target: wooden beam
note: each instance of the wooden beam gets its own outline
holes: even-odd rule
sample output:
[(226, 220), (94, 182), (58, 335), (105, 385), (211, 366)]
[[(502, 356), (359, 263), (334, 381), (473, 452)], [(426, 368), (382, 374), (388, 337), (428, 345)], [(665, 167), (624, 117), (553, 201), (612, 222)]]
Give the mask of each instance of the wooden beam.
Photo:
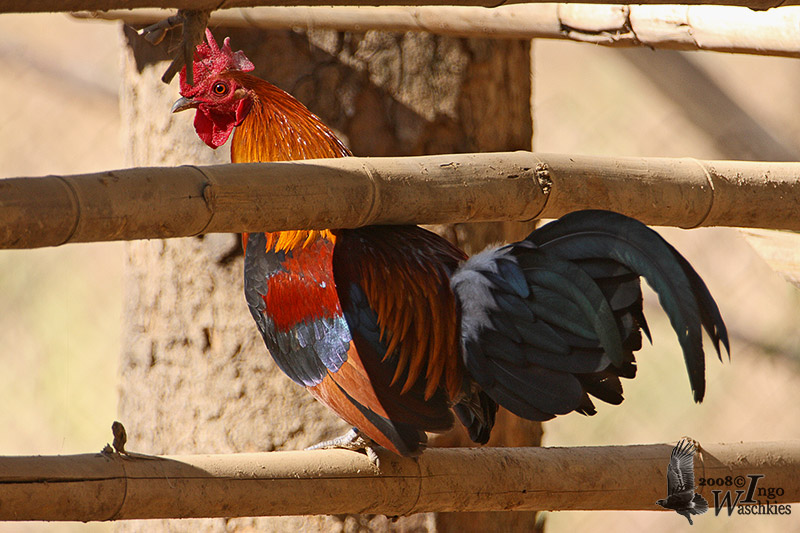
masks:
[[(361, 32), (372, 30), (403, 32), (420, 31), (462, 37), (477, 37), (511, 39), (530, 39), (539, 38), (562, 39), (614, 47), (632, 47), (643, 46), (656, 49), (697, 50), (795, 57), (800, 57), (800, 7), (784, 7), (758, 13), (743, 7), (697, 5), (693, 6), (549, 4), (508, 5), (492, 9), (460, 6), (382, 7), (267, 7), (219, 10), (212, 13), (210, 26), (251, 27), (263, 29), (303, 28)], [(167, 10), (144, 9), (73, 13), (80, 18), (122, 20), (130, 24), (147, 25), (163, 19), (174, 13)]]
[[(371, 463), (363, 453), (340, 450), (212, 455), (163, 456), (85, 454), (69, 456), (0, 457), (0, 520), (96, 521), (101, 520), (259, 516), (314, 514), (382, 514), (394, 516), (433, 511), (589, 510), (659, 510), (654, 501), (667, 495), (666, 470), (673, 445), (647, 445), (559, 448), (475, 448), (429, 449), (416, 459), (400, 457), (379, 449), (379, 467)], [(695, 472), (700, 491), (713, 506), (712, 490), (746, 491), (752, 475), (761, 475), (757, 487), (778, 489), (769, 498), (771, 505), (800, 502), (800, 442), (791, 441), (707, 445), (695, 459)], [(758, 492), (762, 505), (768, 499)], [(712, 478), (713, 487), (704, 481)]]
[[(379, 6), (383, 4), (375, 0), (255, 0), (171, 0), (0, 0), (0, 12), (61, 12), (145, 8), (173, 8), (203, 10), (213, 10), (222, 7), (229, 8), (267, 6), (328, 6), (333, 5), (356, 6)], [(449, 5), (492, 7), (507, 4), (536, 3), (545, 3), (547, 0), (508, 0), (504, 1), (490, 0), (393, 0), (391, 4), (402, 6)], [(800, 0), (683, 0), (686, 5), (731, 5), (748, 7), (757, 10), (761, 10), (788, 5), (798, 5)], [(582, 0), (574, 3), (603, 4), (626, 4), (629, 2), (602, 0)], [(637, 0), (638, 3), (659, 5), (674, 4), (676, 0)]]
[(352, 227), (374, 224), (444, 223), (474, 221), (555, 218), (579, 209), (607, 209), (623, 213), (649, 224), (689, 228), (715, 225), (800, 230), (800, 163), (767, 163), (656, 158), (619, 158), (519, 152), (388, 158), (344, 158), (272, 163), (125, 169), (94, 174), (0, 179), (0, 248), (29, 248), (77, 242), (182, 237), (205, 233)]

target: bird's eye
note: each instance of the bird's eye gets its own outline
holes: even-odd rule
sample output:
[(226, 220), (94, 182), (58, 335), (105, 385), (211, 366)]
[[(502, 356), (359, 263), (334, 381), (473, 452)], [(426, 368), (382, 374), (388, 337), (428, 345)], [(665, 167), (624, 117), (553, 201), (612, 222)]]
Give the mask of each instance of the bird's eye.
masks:
[(227, 84), (222, 82), (216, 82), (212, 88), (213, 93), (218, 96), (224, 96), (229, 92), (229, 88)]

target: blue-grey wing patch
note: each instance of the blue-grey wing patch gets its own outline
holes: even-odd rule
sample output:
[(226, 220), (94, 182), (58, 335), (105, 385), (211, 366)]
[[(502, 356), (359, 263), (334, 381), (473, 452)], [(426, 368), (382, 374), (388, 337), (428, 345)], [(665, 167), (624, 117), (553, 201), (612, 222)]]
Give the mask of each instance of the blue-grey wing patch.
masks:
[(298, 384), (309, 387), (319, 384), (329, 370), (333, 372), (337, 371), (346, 359), (351, 340), (350, 332), (343, 316), (316, 318), (301, 322), (286, 330), (276, 328), (275, 323), (267, 309), (264, 297), (268, 290), (268, 281), (270, 277), (283, 270), (285, 251), (266, 251), (266, 239), (263, 233), (251, 233), (249, 237), (245, 258), (244, 275), (244, 291), (248, 306), (269, 351), (279, 368)]

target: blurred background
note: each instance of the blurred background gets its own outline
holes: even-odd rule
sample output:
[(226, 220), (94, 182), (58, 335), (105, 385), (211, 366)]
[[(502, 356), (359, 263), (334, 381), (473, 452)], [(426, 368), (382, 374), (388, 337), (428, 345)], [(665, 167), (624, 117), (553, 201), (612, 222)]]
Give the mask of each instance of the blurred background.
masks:
[[(644, 50), (613, 50), (583, 44), (538, 40), (534, 45), (534, 150), (602, 155), (693, 157), (705, 159), (799, 159), (800, 62), (791, 59)], [(665, 228), (661, 232), (694, 264), (716, 297), (732, 336), (732, 361), (708, 359), (708, 397), (702, 405), (693, 405), (677, 341), (651, 296), (647, 311), (657, 348), (646, 347), (641, 351), (638, 379), (625, 383), (626, 402), (618, 407), (599, 405), (597, 417), (570, 415), (545, 424), (545, 446), (673, 442), (687, 434), (701, 443), (796, 439), (800, 436), (800, 333), (800, 290), (775, 273), (747, 241), (769, 247), (773, 237), (720, 228), (687, 231)], [(120, 243), (71, 245), (59, 248), (0, 252), (0, 364), (0, 454), (67, 454), (99, 451), (111, 438), (110, 424), (115, 420), (122, 298), (123, 247)], [(4, 121), (0, 121), (0, 177), (80, 173), (122, 167), (124, 150), (118, 109), (119, 67), (122, 43), (118, 23), (81, 22), (64, 15), (1, 15), (0, 20), (0, 70), (5, 89)], [(689, 524), (675, 513), (632, 512), (596, 513), (562, 512), (547, 514), (547, 532), (576, 530), (671, 531)], [(791, 517), (716, 517), (710, 514), (696, 518), (694, 531), (800, 531), (800, 521)], [(35, 531), (107, 531), (108, 524), (0, 524), (0, 532)]]

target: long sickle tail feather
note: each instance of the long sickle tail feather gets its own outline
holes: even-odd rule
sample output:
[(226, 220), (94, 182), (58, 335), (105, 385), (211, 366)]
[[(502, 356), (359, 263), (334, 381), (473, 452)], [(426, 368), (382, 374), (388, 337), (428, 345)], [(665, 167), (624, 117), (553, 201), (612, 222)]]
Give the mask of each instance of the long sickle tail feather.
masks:
[(634, 219), (610, 211), (588, 210), (569, 214), (531, 234), (528, 239), (546, 252), (555, 254), (570, 261), (578, 261), (600, 257), (611, 259), (618, 262), (645, 279), (658, 295), (660, 303), (666, 312), (682, 347), (695, 401), (701, 402), (705, 393), (704, 356), (700, 327), (706, 330), (721, 361), (720, 341), (730, 355), (727, 331), (717, 306), (704, 282), (685, 258), (657, 233)]
[(705, 363), (701, 330), (705, 329), (721, 359), (720, 342), (730, 353), (727, 332), (718, 308), (704, 282), (685, 259), (657, 233), (634, 219), (608, 211), (581, 211), (566, 216), (533, 232), (526, 240), (478, 254), (462, 265), (451, 281), (462, 311), (462, 342), (464, 363), (472, 377), (491, 398), (520, 416), (541, 421), (574, 410), (592, 415), (594, 408), (588, 394), (613, 404), (623, 401), (619, 377), (635, 376), (634, 352), (641, 347), (641, 333), (651, 337), (642, 310), (640, 276), (655, 290), (681, 345), (695, 401), (701, 401), (705, 392)]

